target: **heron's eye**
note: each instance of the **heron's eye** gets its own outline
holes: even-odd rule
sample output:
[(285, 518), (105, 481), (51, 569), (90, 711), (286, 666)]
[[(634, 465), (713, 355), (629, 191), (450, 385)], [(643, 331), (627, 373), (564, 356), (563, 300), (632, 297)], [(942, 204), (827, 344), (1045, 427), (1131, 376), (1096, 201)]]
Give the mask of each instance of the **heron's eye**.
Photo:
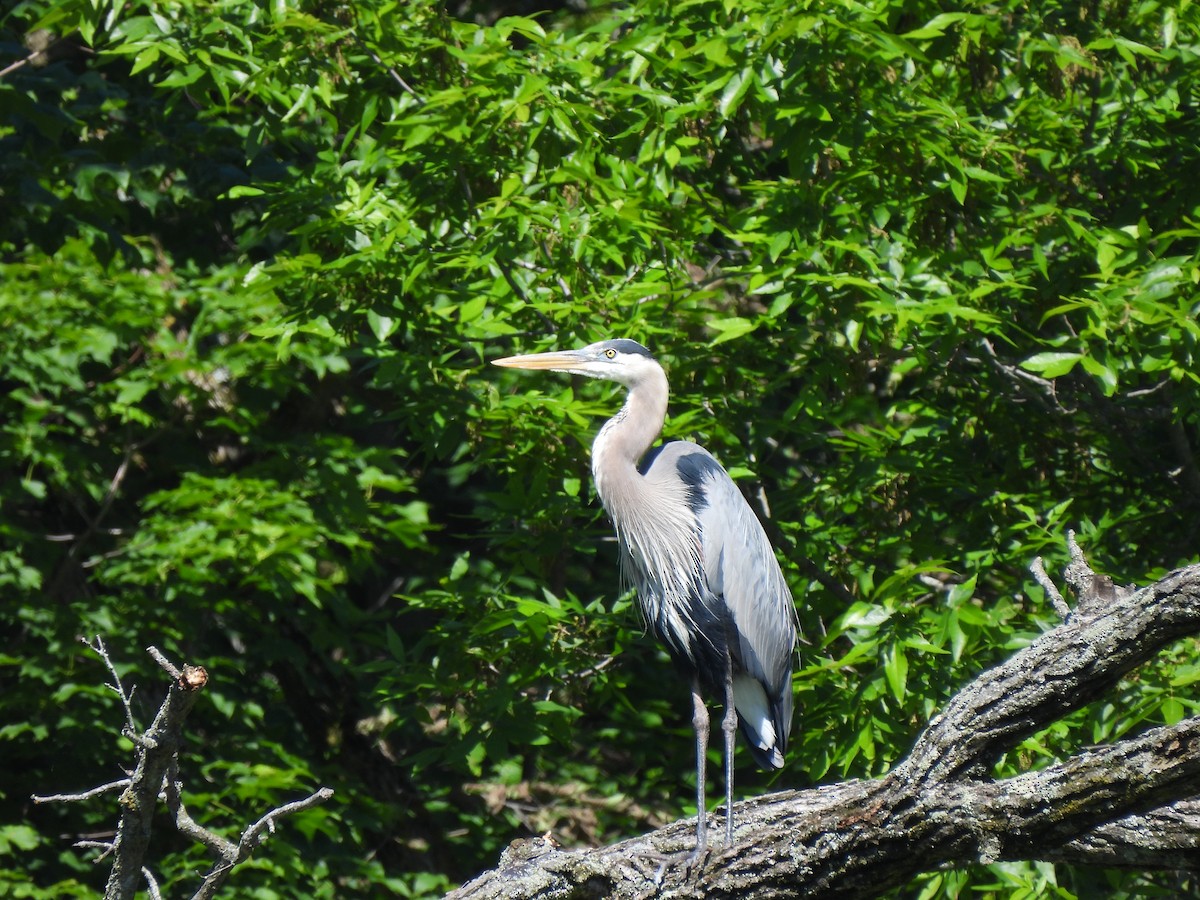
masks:
[(605, 357), (611, 360), (615, 358), (616, 354), (615, 350), (610, 348), (605, 350), (604, 353)]

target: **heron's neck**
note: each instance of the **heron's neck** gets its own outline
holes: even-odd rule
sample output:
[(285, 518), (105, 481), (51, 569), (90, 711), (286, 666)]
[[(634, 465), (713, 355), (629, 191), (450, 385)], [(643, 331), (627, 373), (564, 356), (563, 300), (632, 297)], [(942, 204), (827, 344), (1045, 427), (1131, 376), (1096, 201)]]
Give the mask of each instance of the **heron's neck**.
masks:
[(592, 452), (592, 469), (597, 490), (603, 504), (612, 512), (616, 494), (642, 478), (637, 471), (638, 462), (658, 436), (665, 420), (669, 392), (666, 377), (660, 370), (631, 388), (625, 403), (619, 412), (603, 426), (594, 442)]

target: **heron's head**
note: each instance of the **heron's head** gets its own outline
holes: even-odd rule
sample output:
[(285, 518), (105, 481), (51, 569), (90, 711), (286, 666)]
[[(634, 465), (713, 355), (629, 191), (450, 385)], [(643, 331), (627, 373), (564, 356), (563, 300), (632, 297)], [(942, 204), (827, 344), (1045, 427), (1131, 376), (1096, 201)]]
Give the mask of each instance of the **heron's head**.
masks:
[(647, 349), (637, 342), (627, 339), (615, 339), (594, 343), (578, 350), (541, 353), (503, 358), (492, 361), (494, 365), (517, 368), (550, 370), (614, 381), (631, 388), (640, 383), (647, 377), (656, 373), (661, 376), (662, 369)]

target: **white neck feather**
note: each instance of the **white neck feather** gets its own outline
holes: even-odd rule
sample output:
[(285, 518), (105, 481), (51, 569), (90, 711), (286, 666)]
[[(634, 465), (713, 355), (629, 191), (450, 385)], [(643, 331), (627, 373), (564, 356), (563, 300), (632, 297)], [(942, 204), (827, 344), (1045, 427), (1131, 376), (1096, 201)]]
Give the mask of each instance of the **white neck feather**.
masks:
[(655, 366), (631, 387), (625, 402), (620, 411), (602, 427), (593, 444), (592, 453), (592, 469), (597, 491), (604, 506), (615, 519), (619, 517), (619, 508), (636, 498), (643, 478), (637, 471), (638, 463), (660, 433), (665, 419), (669, 394), (668, 382), (661, 368)]

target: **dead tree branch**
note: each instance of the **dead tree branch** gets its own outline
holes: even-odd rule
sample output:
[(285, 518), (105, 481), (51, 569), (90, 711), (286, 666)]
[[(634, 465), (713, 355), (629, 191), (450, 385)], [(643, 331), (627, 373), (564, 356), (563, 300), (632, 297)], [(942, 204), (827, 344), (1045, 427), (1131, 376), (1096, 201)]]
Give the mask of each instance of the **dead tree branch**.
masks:
[(153, 646), (146, 650), (171, 679), (167, 694), (150, 728), (138, 734), (131, 703), (132, 690), (127, 692), (100, 637), (84, 643), (100, 657), (114, 680), (110, 686), (121, 700), (126, 719), (123, 731), (135, 744), (136, 762), (131, 777), (77, 793), (33, 796), (34, 803), (83, 801), (119, 789), (120, 818), (115, 839), (111, 842), (80, 841), (74, 846), (101, 849), (100, 860), (112, 854), (113, 862), (105, 892), (105, 900), (123, 900), (134, 897), (143, 881), (152, 899), (162, 895), (154, 875), (144, 863), (150, 841), (152, 820), (161, 797), (165, 799), (181, 833), (207, 846), (217, 859), (192, 900), (211, 900), (236, 865), (246, 860), (273, 830), (276, 819), (312, 807), (331, 798), (334, 791), (323, 787), (308, 797), (274, 808), (244, 830), (236, 844), (197, 824), (183, 806), (177, 754), (181, 744), (183, 723), (209, 678), (205, 669), (190, 665), (176, 666)]
[(867, 898), (906, 883), (921, 872), (976, 863), (1037, 859), (1086, 864), (1200, 870), (1200, 728), (1200, 717), (1153, 729), (1110, 745), (1087, 749), (1057, 763), (1002, 780), (992, 777), (999, 759), (1037, 731), (1103, 695), (1125, 675), (1177, 639), (1200, 632), (1200, 565), (1181, 569), (1136, 592), (1092, 572), (1071, 535), (1066, 579), (1077, 596), (1074, 610), (1048, 589), (1065, 621), (961, 690), (919, 735), (909, 756), (882, 778), (779, 793), (737, 804), (735, 845), (689, 868), (693, 823), (686, 820), (609, 847), (569, 852), (542, 838), (513, 842), (497, 867), (450, 895), (458, 900), (576, 896), (628, 898), (658, 896), (772, 898)]
[(130, 785), (130, 779), (126, 778), (117, 781), (102, 785), (80, 792), (65, 794), (41, 795), (32, 795), (31, 799), (36, 804), (55, 802), (77, 802), (89, 799), (117, 789), (122, 789)]
[(183, 805), (177, 765), (173, 764), (166, 782), (166, 797), (168, 808), (174, 813), (177, 828), (182, 834), (208, 847), (216, 861), (191, 900), (210, 900), (229, 877), (234, 867), (247, 859), (266, 837), (264, 831), (274, 833), (274, 821), (285, 816), (320, 804), (333, 796), (333, 790), (323, 787), (306, 798), (289, 803), (272, 810), (244, 830), (239, 841), (235, 843), (196, 823)]
[[(182, 675), (174, 679), (152, 724), (143, 734), (133, 734), (136, 751), (136, 764), (128, 786), (119, 797), (120, 817), (113, 852), (114, 861), (105, 891), (105, 900), (121, 900), (133, 897), (143, 879), (142, 870), (151, 834), (152, 821), (166, 773), (181, 744), (183, 723), (199, 696), (199, 691), (207, 681), (207, 673), (202, 669), (185, 666)], [(111, 671), (111, 664), (98, 638), (96, 644)]]

